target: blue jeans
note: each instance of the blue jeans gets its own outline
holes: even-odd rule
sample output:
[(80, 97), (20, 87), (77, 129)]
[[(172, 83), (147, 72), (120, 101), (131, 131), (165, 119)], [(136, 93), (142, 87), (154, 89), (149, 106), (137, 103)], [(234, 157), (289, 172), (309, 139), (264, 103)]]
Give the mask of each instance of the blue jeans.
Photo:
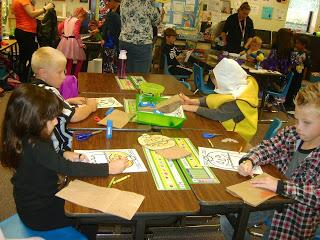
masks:
[[(274, 210), (270, 210), (268, 211), (262, 211), (254, 212), (250, 213), (250, 215), (248, 221), (248, 227), (251, 227), (255, 225), (263, 222), (267, 219), (273, 217)], [(225, 240), (232, 240), (234, 229), (225, 215), (222, 215), (220, 218), (221, 231), (222, 231)], [(263, 240), (267, 240), (269, 235), (270, 227), (271, 226), (267, 226), (267, 230), (265, 231), (263, 236)], [(251, 239), (251, 238), (248, 232), (246, 232), (244, 240), (248, 240)], [(235, 217), (238, 215), (236, 214), (230, 214), (230, 215)]]
[(126, 50), (127, 52), (127, 65), (126, 69), (127, 73), (149, 73), (150, 71), (152, 59), (152, 51), (153, 45), (151, 44), (145, 44), (139, 45), (122, 41), (119, 41), (119, 49), (122, 50)]

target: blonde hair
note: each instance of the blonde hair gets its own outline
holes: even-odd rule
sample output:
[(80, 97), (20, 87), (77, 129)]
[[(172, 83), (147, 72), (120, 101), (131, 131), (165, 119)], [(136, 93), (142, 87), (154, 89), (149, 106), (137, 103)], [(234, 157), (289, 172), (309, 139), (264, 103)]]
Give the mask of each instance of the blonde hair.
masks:
[(60, 51), (51, 47), (42, 47), (38, 49), (33, 53), (31, 61), (31, 65), (33, 72), (37, 74), (40, 68), (41, 69), (48, 69), (59, 66), (66, 65), (67, 60), (63, 53)]
[(262, 43), (263, 42), (261, 38), (257, 36), (255, 36), (252, 38), (252, 42), (255, 42), (261, 45)]
[(295, 105), (297, 106), (301, 106), (305, 105), (310, 104), (314, 105), (318, 112), (320, 112), (320, 82), (318, 82), (316, 83), (310, 84), (306, 87), (301, 89), (296, 96), (294, 100)]

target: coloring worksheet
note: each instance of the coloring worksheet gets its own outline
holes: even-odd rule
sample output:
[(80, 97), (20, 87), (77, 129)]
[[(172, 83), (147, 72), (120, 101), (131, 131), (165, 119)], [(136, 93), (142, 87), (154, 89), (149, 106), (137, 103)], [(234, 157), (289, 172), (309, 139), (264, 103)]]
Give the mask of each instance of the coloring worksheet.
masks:
[[(247, 153), (239, 153), (235, 151), (231, 151), (219, 149), (209, 148), (199, 147), (199, 158), (201, 165), (209, 167), (212, 167), (221, 169), (226, 170), (237, 171), (239, 164), (238, 165), (239, 160)], [(263, 172), (260, 166), (257, 166), (253, 168), (253, 174), (262, 174)]]
[(87, 156), (89, 158), (89, 162), (95, 164), (108, 163), (115, 160), (120, 159), (127, 159), (129, 162), (128, 168), (124, 170), (124, 173), (141, 172), (147, 172), (147, 170), (143, 162), (135, 149), (109, 149), (107, 150), (74, 150), (74, 152), (80, 153)]
[(124, 106), (113, 97), (105, 97), (103, 98), (96, 98), (97, 102), (97, 108), (106, 108), (116, 107), (120, 107)]

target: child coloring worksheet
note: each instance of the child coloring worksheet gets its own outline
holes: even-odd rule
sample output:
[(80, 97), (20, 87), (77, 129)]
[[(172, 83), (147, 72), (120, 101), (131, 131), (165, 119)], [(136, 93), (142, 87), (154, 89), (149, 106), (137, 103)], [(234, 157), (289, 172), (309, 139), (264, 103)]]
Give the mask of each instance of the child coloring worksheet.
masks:
[(106, 150), (77, 150), (73, 151), (87, 156), (89, 160), (89, 162), (95, 164), (108, 163), (115, 160), (122, 159), (126, 159), (130, 162), (129, 163), (128, 167), (124, 170), (124, 173), (141, 172), (147, 172), (147, 170), (144, 164), (139, 155), (135, 149), (110, 149)]
[[(209, 148), (199, 147), (199, 158), (201, 165), (209, 167), (219, 168), (220, 169), (234, 171), (238, 171), (239, 161), (246, 153), (238, 153), (238, 152), (219, 149)], [(255, 166), (253, 169), (253, 174), (262, 174), (263, 172), (260, 166)]]

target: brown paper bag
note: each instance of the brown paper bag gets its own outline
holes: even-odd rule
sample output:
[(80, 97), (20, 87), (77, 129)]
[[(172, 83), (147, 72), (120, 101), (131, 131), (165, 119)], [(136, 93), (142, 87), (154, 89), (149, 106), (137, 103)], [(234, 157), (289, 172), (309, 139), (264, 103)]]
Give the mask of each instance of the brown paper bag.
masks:
[(162, 101), (156, 105), (156, 109), (160, 111), (161, 112), (166, 113), (170, 113), (178, 109), (181, 105), (181, 97), (180, 99), (179, 95), (175, 95), (167, 99)]
[(178, 159), (183, 158), (187, 156), (191, 155), (191, 152), (183, 148), (176, 146), (174, 146), (169, 148), (156, 150), (156, 153), (167, 159)]
[(112, 120), (113, 122), (113, 127), (118, 128), (123, 128), (130, 120), (130, 119), (135, 115), (131, 113), (127, 113), (123, 111), (116, 109), (115, 109), (107, 116), (97, 123), (100, 125), (102, 125), (106, 126), (107, 119), (108, 120)]
[(131, 192), (123, 191), (113, 188), (101, 187), (78, 180), (74, 180), (69, 183), (68, 186), (59, 191), (56, 196), (76, 204), (101, 211), (107, 213), (127, 219), (131, 220), (134, 215), (139, 208), (145, 197), (142, 195)]
[[(226, 191), (235, 196), (240, 198), (244, 200), (244, 202), (250, 205), (255, 207), (267, 200), (277, 195), (277, 194), (271, 191), (265, 189), (253, 187), (253, 185), (249, 182), (252, 180), (248, 180), (241, 183), (230, 186), (226, 188)], [(266, 173), (261, 174), (255, 177), (256, 178), (260, 178), (268, 176), (271, 176)]]

